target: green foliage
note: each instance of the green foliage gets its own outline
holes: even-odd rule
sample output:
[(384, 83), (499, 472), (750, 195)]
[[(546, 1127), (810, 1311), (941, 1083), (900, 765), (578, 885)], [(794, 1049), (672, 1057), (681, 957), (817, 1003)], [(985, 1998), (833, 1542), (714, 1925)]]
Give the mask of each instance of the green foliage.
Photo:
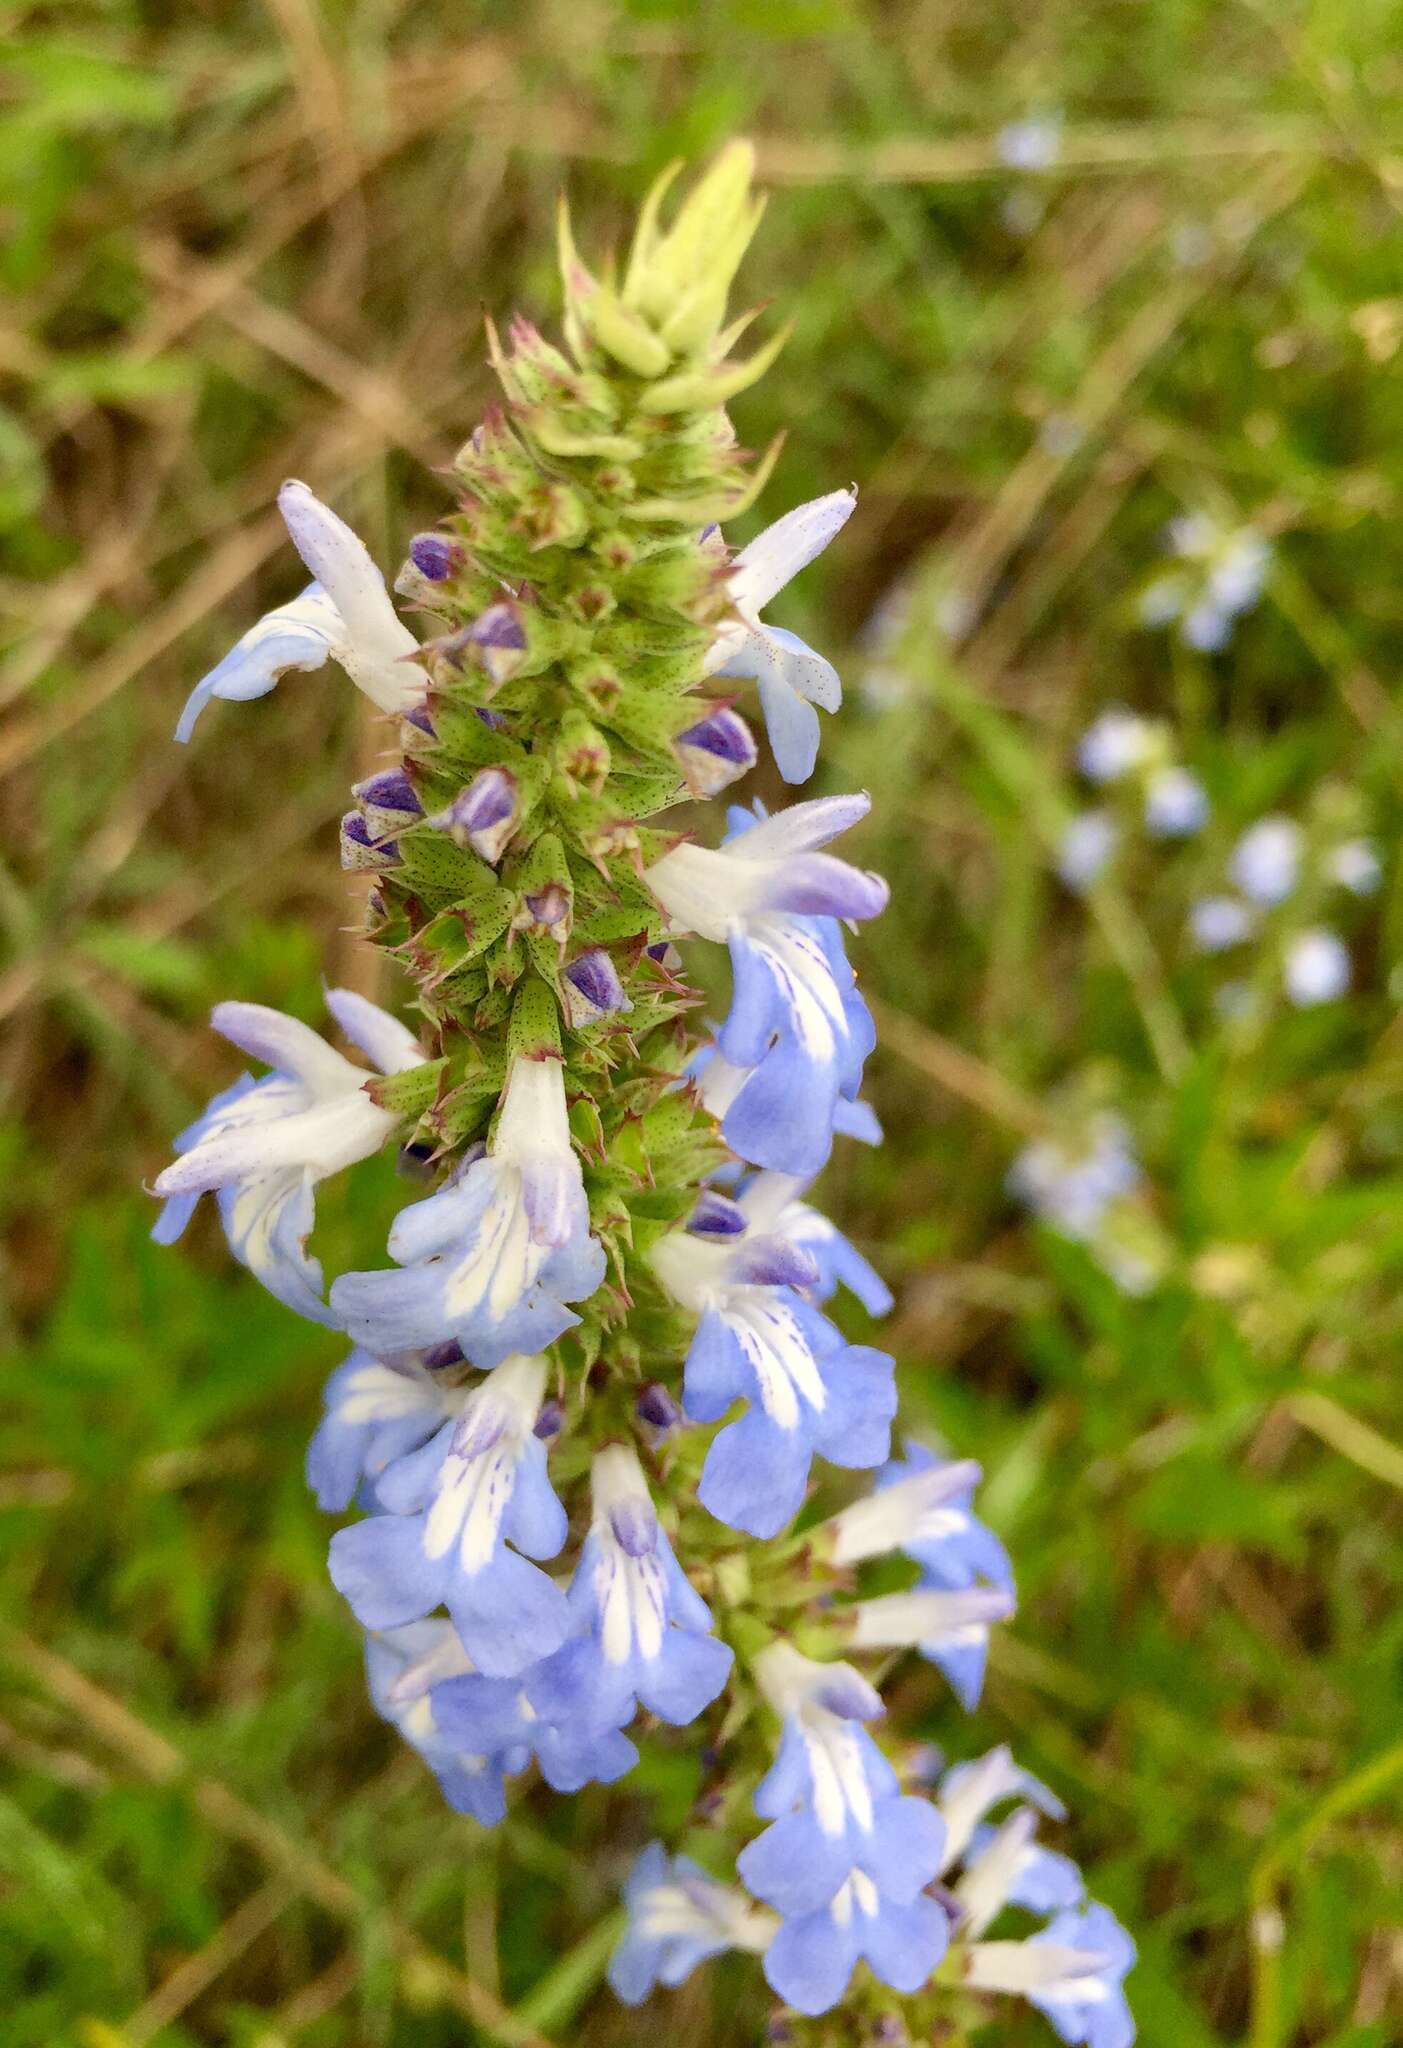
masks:
[[(147, 1246), (149, 1181), (173, 1126), (231, 1072), (191, 1027), (227, 994), (318, 1014), (318, 977), (348, 972), (333, 822), (385, 737), (329, 677), (294, 678), (265, 706), (218, 707), (188, 756), (168, 735), (188, 685), (297, 574), (265, 508), (289, 471), (336, 497), (387, 565), (443, 505), (442, 465), (490, 395), (473, 309), (551, 304), (544, 239), (564, 181), (587, 248), (602, 246), (661, 165), (754, 132), (772, 203), (742, 287), (797, 314), (780, 368), (733, 406), (751, 448), (790, 428), (780, 507), (856, 478), (860, 510), (781, 621), (847, 647), (848, 706), (827, 729), (832, 787), (871, 786), (878, 801), (858, 859), (891, 875), (893, 908), (856, 952), (884, 1034), (871, 1085), (888, 1143), (837, 1159), (822, 1198), (891, 1277), (910, 1418), (984, 1459), (988, 1513), (1015, 1554), (1022, 1598), (966, 1749), (1009, 1739), (1075, 1810), (1064, 1838), (1142, 1941), (1130, 1991), (1150, 2048), (1382, 2048), (1396, 2033), (1400, 1673), (1399, 1198), (1399, 590), (1398, 5), (1007, 7), (633, 4), (579, 20), (560, 7), (29, 8), (0, 121), (7, 317), (0, 469), (7, 840), (0, 875), (9, 1373), (0, 1447), (5, 1911), (0, 1996), (14, 2048), (216, 2043), (435, 2048), (477, 2040), (753, 2042), (766, 2017), (749, 1972), (721, 1964), (640, 2017), (598, 1992), (617, 1887), (651, 1806), (681, 1830), (699, 1791), (681, 1755), (656, 1754), (648, 1783), (515, 1807), (499, 1843), (458, 1819), (370, 1713), (299, 1462), (336, 1344), (264, 1300), (200, 1222), (185, 1260)], [(1358, 798), (1387, 857), (1384, 895), (1353, 914), (1354, 996), (1235, 1034), (1182, 941), (1182, 914), (1243, 822), (1331, 781)], [(1169, 720), (1216, 807), (1203, 843), (1120, 869), (1084, 911), (1050, 877), (1077, 730), (1115, 697)], [(1009, 1205), (1006, 1168), (1051, 1107), (1113, 1099), (1134, 1124), (1169, 1277), (1141, 1301)], [(1277, 538), (1270, 589), (1219, 658), (1135, 624), (1166, 518), (1199, 503), (1259, 519)], [(620, 677), (684, 686), (696, 645), (610, 618), (577, 682), (591, 724), (661, 769), (672, 732), (619, 713)], [(378, 1236), (404, 1191), (386, 1164), (322, 1194), (319, 1247), (331, 1269)], [(1040, 176), (999, 166), (999, 125), (1060, 105), (1062, 158)], [(922, 1669), (897, 1679), (891, 1719), (916, 1736), (951, 1723)], [(897, 660), (853, 650), (868, 613), (897, 587), (911, 621)], [(969, 2007), (967, 2035), (1000, 2047), (1049, 2039), (1037, 2015)], [(435, 1107), (475, 1132), (502, 1077), (462, 1072)], [(591, 417), (570, 430), (615, 440), (547, 454), (628, 465), (636, 440)], [(571, 864), (577, 915), (615, 946), (597, 870)], [(570, 530), (570, 503), (542, 499), (537, 532)], [(663, 535), (675, 484), (648, 483)]]

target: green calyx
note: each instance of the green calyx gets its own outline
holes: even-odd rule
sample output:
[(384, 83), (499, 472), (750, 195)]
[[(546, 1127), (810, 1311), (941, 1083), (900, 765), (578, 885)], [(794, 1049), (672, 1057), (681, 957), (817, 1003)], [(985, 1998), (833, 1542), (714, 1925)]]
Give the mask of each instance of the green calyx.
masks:
[[(436, 622), (422, 654), (429, 681), (425, 722), (404, 725), (405, 762), (424, 818), (399, 834), (373, 896), (373, 932), (413, 977), (442, 1055), (375, 1091), (413, 1123), (413, 1142), (446, 1164), (469, 1143), (487, 1138), (513, 1054), (559, 1057), (595, 1229), (609, 1257), (609, 1277), (560, 1351), (588, 1382), (626, 1383), (678, 1369), (693, 1323), (664, 1296), (646, 1255), (661, 1236), (687, 1218), (700, 1182), (725, 1156), (713, 1120), (679, 1082), (697, 1042), (686, 1021), (699, 999), (661, 954), (662, 922), (643, 873), (678, 837), (653, 822), (688, 793), (675, 743), (709, 708), (698, 696), (707, 651), (729, 611), (727, 554), (710, 528), (753, 502), (778, 450), (753, 463), (740, 448), (723, 406), (775, 360), (783, 333), (741, 360), (731, 352), (753, 315), (726, 325), (729, 288), (760, 217), (748, 144), (729, 145), (664, 223), (669, 170), (646, 200), (622, 275), (581, 261), (564, 208), (559, 221), (565, 348), (519, 318), (487, 341), (502, 396), (454, 460), (461, 492), (434, 580), (409, 566), (399, 584)], [(606, 957), (617, 1000), (600, 1008), (571, 981), (583, 957)]]

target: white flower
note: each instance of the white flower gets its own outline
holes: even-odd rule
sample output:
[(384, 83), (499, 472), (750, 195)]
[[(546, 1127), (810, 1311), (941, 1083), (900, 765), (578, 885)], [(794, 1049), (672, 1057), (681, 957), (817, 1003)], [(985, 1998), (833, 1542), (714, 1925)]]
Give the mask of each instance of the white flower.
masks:
[[(304, 1249), (315, 1220), (314, 1184), (377, 1151), (402, 1120), (397, 1113), (377, 1106), (366, 1091), (367, 1074), (298, 1021), (257, 1004), (230, 1002), (215, 1006), (211, 1021), (218, 1032), (275, 1070), (256, 1082), (248, 1075), (211, 1102), (201, 1117), (176, 1139), (177, 1160), (158, 1176), (153, 1190), (167, 1201), (152, 1235), (163, 1244), (180, 1237), (202, 1193), (216, 1190), (230, 1247), (276, 1297), (317, 1322), (335, 1323), (323, 1302), (321, 1266)], [(388, 1014), (349, 990), (328, 991), (327, 1005), (347, 1036), (387, 1075), (421, 1064), (424, 1056), (412, 1034)]]
[(820, 737), (815, 705), (832, 712), (841, 704), (841, 684), (835, 668), (792, 633), (766, 625), (760, 614), (771, 599), (824, 549), (848, 519), (857, 501), (855, 488), (834, 492), (789, 511), (739, 553), (729, 578), (728, 591), (736, 616), (716, 634), (703, 673), (756, 679), (770, 744), (780, 773), (790, 784), (807, 781), (813, 771)]
[(279, 507), (297, 551), (316, 580), (298, 596), (261, 618), (196, 686), (183, 709), (175, 737), (188, 742), (203, 708), (213, 697), (245, 702), (269, 693), (288, 669), (313, 671), (333, 657), (361, 690), (386, 712), (404, 712), (423, 696), (426, 679), (410, 658), (418, 652), (418, 643), (395, 611), (383, 578), (360, 539), (303, 482), (287, 481), (278, 494)]

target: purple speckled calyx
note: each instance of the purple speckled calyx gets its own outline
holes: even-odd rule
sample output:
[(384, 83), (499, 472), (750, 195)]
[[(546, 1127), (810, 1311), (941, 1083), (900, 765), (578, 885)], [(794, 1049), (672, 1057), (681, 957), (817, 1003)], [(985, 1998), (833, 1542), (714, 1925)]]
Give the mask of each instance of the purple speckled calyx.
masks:
[(396, 865), (399, 859), (399, 848), (393, 840), (381, 840), (373, 837), (366, 820), (359, 810), (343, 815), (340, 828), (340, 856), (342, 868), (350, 872), (380, 871)]
[(465, 560), (464, 552), (460, 544), (449, 536), (434, 531), (415, 535), (410, 544), (409, 555), (416, 569), (429, 581), (444, 581), (456, 574)]
[(631, 1011), (633, 1006), (626, 993), (612, 958), (604, 948), (594, 947), (580, 954), (564, 971), (564, 994), (570, 1025), (575, 1028), (595, 1021), (605, 1015)]
[(756, 763), (757, 748), (749, 727), (741, 716), (727, 707), (720, 707), (678, 735), (674, 744), (690, 787), (699, 795), (710, 796), (742, 777)]
[(442, 830), (446, 830), (456, 843), (469, 847), (493, 866), (499, 860), (518, 820), (519, 795), (516, 777), (507, 768), (492, 766), (481, 769), (448, 807), (431, 821)]

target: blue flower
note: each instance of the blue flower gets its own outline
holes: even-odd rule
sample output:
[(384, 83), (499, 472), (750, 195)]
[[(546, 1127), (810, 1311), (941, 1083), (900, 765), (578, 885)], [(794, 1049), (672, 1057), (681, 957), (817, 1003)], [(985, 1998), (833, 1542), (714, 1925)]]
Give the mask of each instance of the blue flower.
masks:
[(531, 1752), (522, 1746), (490, 1752), (462, 1745), (440, 1727), (434, 1704), (445, 1676), (471, 1668), (449, 1623), (437, 1618), (366, 1637), (367, 1680), (374, 1708), (421, 1754), (435, 1774), (450, 1806), (492, 1826), (505, 1814), (504, 1776), (526, 1769)]
[(980, 1758), (953, 1764), (942, 1776), (936, 1801), (945, 1824), (946, 1846), (944, 1870), (964, 1859), (988, 1813), (1009, 1799), (1024, 1800), (1055, 1819), (1065, 1818), (1065, 1809), (1052, 1790), (1016, 1763), (1006, 1745), (999, 1745)]
[(739, 1891), (710, 1877), (689, 1858), (679, 1855), (670, 1858), (660, 1843), (653, 1842), (638, 1857), (623, 1890), (629, 1923), (608, 1964), (608, 1982), (622, 2001), (632, 2006), (643, 2002), (657, 1983), (670, 1987), (680, 1984), (701, 1961), (733, 1947), (761, 1953), (774, 1933), (774, 1917), (749, 1903)]
[(1059, 1912), (1026, 1946), (1066, 1958), (1061, 1975), (1028, 1990), (1028, 1999), (1048, 2017), (1062, 2041), (1080, 2048), (1128, 2048), (1135, 2037), (1135, 2025), (1121, 1987), (1123, 1979), (1136, 1960), (1135, 1944), (1109, 1908), (1091, 1901), (1085, 1908)]
[(922, 1443), (907, 1438), (902, 1457), (886, 1465), (875, 1477), (873, 1494), (835, 1517), (834, 1526), (838, 1533), (835, 1555), (843, 1563), (898, 1548), (921, 1567), (923, 1584), (958, 1590), (981, 1581), (1012, 1589), (1013, 1569), (1004, 1545), (972, 1513), (973, 1493), (983, 1473), (976, 1462), (944, 1460)]
[(560, 1794), (573, 1793), (590, 1782), (613, 1783), (627, 1774), (638, 1761), (638, 1751), (628, 1738), (616, 1730), (584, 1731), (567, 1718), (558, 1724), (543, 1718), (532, 1705), (529, 1690), (531, 1672), (511, 1679), (464, 1672), (435, 1685), (432, 1696), (435, 1721), (444, 1738), (467, 1750), (524, 1760), (509, 1767), (515, 1770), (534, 1757), (547, 1783)]
[(844, 1285), (874, 1317), (888, 1313), (894, 1298), (880, 1275), (828, 1218), (800, 1198), (806, 1185), (800, 1178), (767, 1171), (750, 1176), (739, 1191), (738, 1206), (755, 1234), (776, 1236), (808, 1253), (818, 1273), (808, 1290), (816, 1300), (827, 1302)]
[(1134, 1943), (1109, 1908), (1094, 1902), (1058, 1912), (1042, 1930), (1022, 1941), (972, 1943), (965, 1956), (964, 1982), (976, 1989), (1020, 1992), (1050, 2020), (1060, 2039), (1072, 2048), (1130, 2048), (1137, 2034), (1121, 1983), (1137, 1957)]
[(442, 1190), (401, 1212), (390, 1232), (389, 1249), (403, 1270), (345, 1274), (333, 1284), (332, 1305), (356, 1340), (381, 1356), (430, 1345), (451, 1334), (474, 1365), (489, 1369), (514, 1352), (539, 1352), (580, 1320), (563, 1304), (587, 1298), (603, 1282), (606, 1261), (602, 1248), (591, 1235), (580, 1167), (571, 1142), (560, 1062), (522, 1055), (512, 1063), (496, 1129), (485, 1154), (472, 1158)]
[(982, 1473), (973, 1461), (943, 1461), (921, 1444), (907, 1442), (904, 1460), (895, 1460), (877, 1475), (873, 1492), (840, 1512), (829, 1524), (834, 1563), (848, 1566), (898, 1549), (921, 1568), (912, 1595), (888, 1595), (857, 1608), (857, 1641), (865, 1645), (912, 1644), (944, 1672), (966, 1710), (974, 1708), (982, 1689), (990, 1624), (1014, 1612), (1012, 1567), (1002, 1544), (972, 1513), (973, 1492)]
[(1015, 1612), (1014, 1595), (1004, 1588), (975, 1585), (963, 1590), (947, 1591), (920, 1584), (909, 1592), (884, 1595), (864, 1601), (854, 1608), (853, 1646), (858, 1649), (913, 1648), (943, 1671), (965, 1710), (972, 1711), (980, 1695), (987, 1658), (989, 1627)]
[[(374, 1153), (400, 1125), (400, 1116), (377, 1106), (366, 1091), (367, 1075), (300, 1022), (261, 1005), (233, 1002), (216, 1005), (211, 1020), (215, 1030), (274, 1070), (257, 1081), (247, 1074), (216, 1098), (174, 1142), (179, 1157), (158, 1176), (153, 1189), (166, 1203), (151, 1236), (164, 1245), (181, 1236), (202, 1192), (216, 1191), (229, 1247), (278, 1299), (314, 1321), (336, 1324), (322, 1299), (322, 1272), (305, 1247), (315, 1221), (314, 1184)], [(387, 1013), (349, 990), (330, 990), (326, 1003), (344, 1032), (384, 1073), (393, 1074), (420, 1064), (424, 1055), (410, 1032)]]
[(569, 1618), (564, 1593), (532, 1560), (557, 1556), (568, 1532), (566, 1518), (547, 1476), (545, 1444), (533, 1433), (546, 1377), (542, 1358), (511, 1358), (480, 1384), (459, 1391), (458, 1408), (420, 1449), (400, 1456), (375, 1481), (375, 1504), (385, 1511), (340, 1531), (332, 1539), (329, 1562), (332, 1580), (367, 1629), (387, 1629), (418, 1620), (443, 1603), (476, 1669), (491, 1676), (513, 1676), (556, 1649), (566, 1636)]
[(851, 1665), (812, 1663), (781, 1641), (762, 1651), (753, 1665), (760, 1687), (784, 1720), (776, 1763), (757, 1789), (754, 1806), (774, 1823), (740, 1854), (737, 1871), (751, 1890), (781, 1913), (783, 1923), (765, 1954), (765, 1974), (774, 1989), (801, 2012), (820, 2013), (837, 2002), (860, 1956), (893, 1988), (911, 1992), (925, 1983), (945, 1951), (949, 1923), (938, 1905), (921, 1894), (942, 1866), (945, 1832), (939, 1813), (927, 1800), (902, 1795), (893, 1771), (860, 1723), (882, 1713), (880, 1698)]
[(965, 1857), (965, 1872), (954, 1892), (963, 1909), (962, 1935), (980, 1932), (1006, 1904), (1045, 1916), (1080, 1903), (1086, 1891), (1082, 1874), (1073, 1859), (1040, 1845), (1034, 1838), (1038, 1816), (1029, 1808), (1023, 1806), (996, 1828), (984, 1823), (974, 1829)]
[(870, 799), (860, 795), (803, 802), (769, 819), (733, 808), (730, 835), (720, 850), (680, 844), (647, 871), (649, 885), (676, 928), (728, 943), (734, 982), (731, 1008), (702, 1081), (703, 1100), (722, 1120), (723, 1135), (737, 1153), (754, 1164), (810, 1178), (828, 1158), (839, 1103), (855, 1101), (875, 1033), (844, 953), (837, 919), (877, 916), (888, 899), (884, 882), (816, 850), (867, 813)]
[(442, 1382), (413, 1355), (383, 1363), (359, 1348), (330, 1376), (324, 1396), (325, 1412), (307, 1450), (307, 1480), (321, 1508), (337, 1513), (349, 1506), (363, 1479), (371, 1484), (401, 1456), (419, 1449), (462, 1404), (460, 1391)]
[(801, 1244), (747, 1230), (740, 1238), (713, 1240), (695, 1231), (671, 1232), (653, 1251), (654, 1266), (673, 1297), (700, 1316), (684, 1371), (683, 1405), (694, 1422), (717, 1422), (738, 1398), (748, 1402), (746, 1413), (718, 1432), (707, 1453), (697, 1497), (720, 1521), (759, 1537), (775, 1536), (802, 1503), (814, 1452), (845, 1468), (866, 1468), (887, 1457), (895, 1396), (892, 1360), (869, 1347), (850, 1344), (797, 1289), (822, 1285), (819, 1264)]
[(659, 1524), (637, 1455), (629, 1448), (615, 1444), (596, 1454), (592, 1469), (592, 1521), (568, 1595), (575, 1635), (525, 1680), (532, 1708), (545, 1719), (589, 1734), (623, 1727), (632, 1719), (638, 1701), (662, 1719), (679, 1726), (690, 1722), (723, 1690), (732, 1661), (732, 1651), (711, 1636), (711, 1614), (682, 1571)]
[(726, 584), (735, 616), (716, 634), (703, 673), (755, 679), (772, 752), (783, 779), (792, 784), (806, 782), (813, 773), (820, 737), (816, 705), (832, 713), (841, 703), (841, 683), (834, 667), (791, 632), (767, 626), (759, 615), (772, 598), (829, 544), (855, 508), (856, 490), (839, 490), (789, 511), (740, 552)]
[(175, 739), (187, 743), (205, 706), (212, 698), (246, 701), (268, 694), (287, 670), (316, 670), (332, 657), (382, 711), (402, 712), (422, 699), (427, 682), (413, 660), (419, 644), (395, 612), (382, 576), (357, 536), (301, 482), (289, 481), (279, 490), (278, 505), (297, 550), (316, 579), (300, 595), (261, 618), (192, 692), (179, 719)]

